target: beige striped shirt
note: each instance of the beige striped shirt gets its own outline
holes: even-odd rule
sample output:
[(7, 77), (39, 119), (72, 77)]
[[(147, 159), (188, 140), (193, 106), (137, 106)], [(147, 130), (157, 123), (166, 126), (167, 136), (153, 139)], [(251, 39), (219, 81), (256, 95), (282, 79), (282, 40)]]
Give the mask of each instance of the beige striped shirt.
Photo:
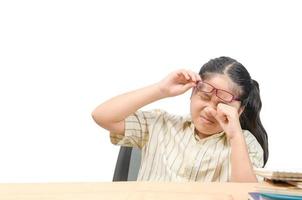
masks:
[[(111, 143), (126, 146), (133, 146), (141, 148), (142, 152), (141, 164), (137, 181), (180, 181), (187, 182), (191, 181), (206, 182), (218, 181), (223, 182), (230, 180), (231, 170), (230, 156), (231, 152), (230, 145), (224, 132), (218, 133), (203, 139), (200, 139), (194, 130), (195, 128), (190, 116), (183, 116), (173, 115), (159, 109), (148, 111), (138, 111), (129, 116), (125, 120), (125, 134), (121, 135), (110, 133)], [(245, 130), (243, 132), (245, 137), (248, 150), (251, 161), (254, 167), (262, 167), (263, 163), (263, 151), (256, 139), (249, 131)]]

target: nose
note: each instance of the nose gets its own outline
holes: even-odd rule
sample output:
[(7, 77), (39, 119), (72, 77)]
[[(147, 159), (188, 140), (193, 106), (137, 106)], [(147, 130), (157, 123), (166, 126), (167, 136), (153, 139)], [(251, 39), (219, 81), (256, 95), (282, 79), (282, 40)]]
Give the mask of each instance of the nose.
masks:
[(213, 116), (211, 111), (214, 109), (211, 107), (206, 107), (204, 110), (204, 114), (206, 118), (213, 122), (216, 121), (214, 116)]
[(212, 94), (211, 99), (209, 102), (210, 106), (216, 110), (217, 106), (220, 102), (220, 99), (217, 97), (215, 92), (216, 92), (215, 90)]

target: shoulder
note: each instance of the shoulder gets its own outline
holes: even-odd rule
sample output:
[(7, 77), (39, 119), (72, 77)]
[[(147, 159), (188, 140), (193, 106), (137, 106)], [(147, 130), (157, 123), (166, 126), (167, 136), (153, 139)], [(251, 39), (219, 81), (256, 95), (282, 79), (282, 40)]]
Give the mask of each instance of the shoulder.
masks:
[(263, 150), (260, 144), (257, 140), (255, 136), (248, 130), (243, 130), (243, 134), (245, 138), (245, 139), (249, 152), (254, 151), (258, 151), (259, 153), (263, 153)]
[(260, 144), (257, 140), (255, 136), (249, 131), (248, 130), (244, 130), (243, 133), (245, 137), (248, 151), (251, 161), (253, 166), (258, 168), (263, 167), (264, 161), (264, 152)]
[(157, 123), (173, 124), (174, 126), (180, 124), (178, 125), (183, 124), (188, 121), (190, 121), (190, 117), (189, 117), (185, 115), (180, 115), (168, 112), (166, 110), (160, 109), (151, 109), (153, 110), (145, 111), (140, 111), (143, 115), (148, 117), (152, 116), (154, 122)]

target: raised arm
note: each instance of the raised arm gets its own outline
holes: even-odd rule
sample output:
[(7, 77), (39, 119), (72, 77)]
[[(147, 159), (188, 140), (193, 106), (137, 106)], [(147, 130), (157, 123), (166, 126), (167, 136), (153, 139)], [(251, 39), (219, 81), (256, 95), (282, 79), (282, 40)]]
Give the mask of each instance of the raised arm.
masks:
[(254, 173), (252, 164), (249, 155), (247, 146), (240, 123), (239, 118), (239, 114), (237, 108), (227, 105), (228, 104), (219, 103), (216, 112), (214, 109), (210, 109), (211, 114), (213, 115), (220, 124), (227, 136), (231, 146), (231, 173), (230, 182), (257, 182), (256, 176)]
[(182, 94), (186, 91), (195, 86), (196, 81), (200, 79), (198, 75), (193, 72), (186, 70), (178, 70), (171, 73), (165, 78), (159, 82), (149, 86), (139, 89), (120, 95), (108, 100), (100, 105), (92, 112), (92, 116), (95, 122), (100, 126), (112, 132), (119, 134), (123, 134), (125, 127), (124, 119), (142, 107), (155, 101), (168, 97), (176, 96)]

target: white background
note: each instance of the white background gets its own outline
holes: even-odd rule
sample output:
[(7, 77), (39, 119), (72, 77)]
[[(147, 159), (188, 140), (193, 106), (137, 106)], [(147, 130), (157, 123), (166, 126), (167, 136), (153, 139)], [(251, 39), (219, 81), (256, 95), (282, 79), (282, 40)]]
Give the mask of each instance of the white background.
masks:
[[(0, 182), (52, 182), (75, 181), (111, 181), (119, 147), (111, 144), (107, 132), (95, 124), (91, 117), (92, 110), (102, 102), (118, 94), (154, 83), (165, 77), (169, 72), (181, 68), (187, 68), (198, 72), (200, 67), (210, 59), (223, 55), (232, 57), (243, 63), (249, 71), (252, 77), (260, 83), (263, 106), (261, 117), (269, 136), (270, 157), (266, 167), (279, 168), (277, 167), (301, 168), (301, 115), (302, 111), (300, 86), (302, 85), (301, 70), (302, 31), (301, 26), (302, 13), (299, 1), (188, 1), (165, 0), (155, 1), (130, 0), (126, 1), (60, 1), (1, 1), (0, 6), (0, 149)], [(143, 109), (160, 108), (176, 114), (185, 114), (189, 112), (189, 92), (184, 95), (159, 101)]]

